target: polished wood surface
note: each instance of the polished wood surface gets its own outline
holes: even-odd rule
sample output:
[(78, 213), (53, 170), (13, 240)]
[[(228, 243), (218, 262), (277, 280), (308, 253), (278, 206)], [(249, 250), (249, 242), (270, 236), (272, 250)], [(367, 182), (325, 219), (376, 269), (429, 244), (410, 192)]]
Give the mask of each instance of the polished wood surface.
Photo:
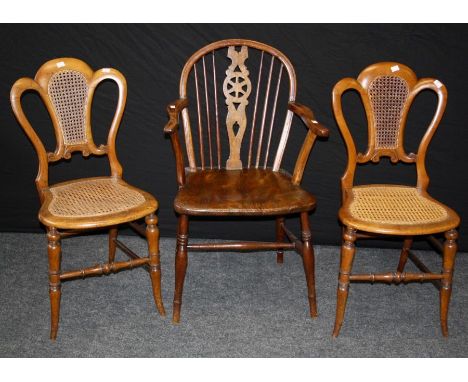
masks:
[[(344, 228), (337, 296), (336, 316), (333, 337), (338, 336), (343, 322), (350, 281), (401, 283), (416, 281), (430, 281), (440, 290), (440, 311), (442, 332), (444, 336), (448, 336), (447, 317), (452, 282), (453, 264), (456, 251), (457, 228), (461, 220), (456, 212), (430, 196), (427, 190), (429, 182), (425, 162), (428, 146), (442, 118), (447, 103), (447, 90), (443, 83), (433, 78), (418, 79), (413, 71), (408, 67), (398, 62), (382, 62), (370, 66), (361, 72), (357, 79), (345, 78), (338, 82), (333, 89), (333, 109), (336, 120), (345, 142), (348, 155), (347, 167), (341, 180), (342, 196), (342, 206), (339, 211), (338, 216)], [(396, 272), (369, 274), (350, 274), (355, 253), (355, 240), (362, 238), (377, 238), (381, 235), (400, 236), (404, 242)], [(416, 186), (380, 184), (354, 185), (354, 179), (357, 165), (369, 162), (378, 163), (382, 157), (388, 157), (393, 163), (402, 162), (416, 164), (417, 182)], [(435, 113), (420, 143), (416, 153), (407, 153), (404, 148), (404, 133), (408, 114), (415, 97), (422, 91), (427, 89), (436, 93), (438, 101)], [(344, 115), (342, 107), (342, 95), (349, 90), (355, 91), (360, 95), (366, 114), (368, 125), (368, 145), (365, 153), (358, 152)], [(443, 249), (443, 269), (441, 273), (431, 272), (410, 250), (415, 235), (429, 235), (445, 232), (445, 242)], [(403, 272), (408, 259), (414, 263), (422, 273)], [(442, 247), (436, 240), (436, 248)], [(435, 241), (432, 236), (428, 236), (431, 242)]]
[[(308, 213), (314, 209), (316, 202), (314, 196), (300, 187), (304, 171), (310, 152), (317, 137), (328, 137), (328, 130), (316, 120), (313, 112), (307, 107), (296, 102), (296, 77), (293, 66), (287, 57), (275, 48), (255, 41), (239, 39), (217, 41), (199, 50), (190, 57), (182, 71), (179, 90), (180, 98), (167, 107), (169, 120), (164, 130), (170, 137), (175, 156), (177, 181), (179, 190), (174, 202), (174, 207), (179, 216), (175, 265), (175, 287), (173, 307), (173, 322), (180, 322), (183, 286), (188, 262), (188, 251), (219, 250), (247, 251), (272, 249), (277, 251), (277, 261), (280, 265), (284, 260), (284, 250), (293, 249), (302, 257), (309, 301), (309, 315), (314, 318), (317, 314), (317, 309), (315, 292), (314, 257)], [(189, 216), (271, 216), (276, 221), (275, 242), (189, 243)], [(280, 168), (294, 114), (298, 116), (308, 129), (299, 153), (292, 177)], [(284, 224), (285, 216), (299, 212), (302, 232), (301, 239), (293, 235)], [(194, 78), (195, 91), (193, 108), (196, 124), (193, 129), (190, 122), (188, 88), (190, 75)], [(223, 163), (222, 133), (225, 128), (228, 137), (227, 160)], [(221, 64), (215, 65), (215, 58), (221, 56), (227, 47), (227, 55), (222, 64), (226, 75), (223, 80), (220, 74)], [(261, 60), (254, 70), (249, 69), (251, 56), (256, 50)], [(282, 103), (279, 96), (281, 84), (287, 86), (288, 99)], [(225, 123), (220, 120), (221, 104), (228, 106)], [(287, 116), (281, 125), (275, 118), (281, 108)], [(280, 127), (277, 144), (273, 144), (273, 133), (276, 127)], [(211, 62), (212, 85), (206, 85)], [(179, 121), (183, 126), (182, 140), (178, 137)], [(224, 102), (217, 102), (219, 94), (224, 94)], [(208, 92), (215, 97), (210, 100)], [(286, 236), (291, 242), (285, 242)], [(217, 85), (222, 80), (223, 86)]]
[[(151, 195), (128, 184), (122, 178), (122, 167), (117, 157), (115, 141), (125, 107), (127, 92), (126, 80), (122, 74), (115, 69), (107, 68), (94, 71), (83, 61), (72, 58), (59, 58), (46, 62), (38, 71), (34, 79), (22, 78), (15, 82), (10, 93), (11, 106), (18, 121), (35, 148), (39, 163), (36, 185), (41, 203), (38, 218), (46, 226), (48, 238), (49, 272), (49, 290), (51, 309), (51, 322), (50, 339), (56, 339), (58, 329), (61, 293), (61, 281), (88, 276), (106, 274), (140, 266), (149, 266), (154, 298), (160, 314), (165, 315), (161, 294), (161, 273), (159, 261), (159, 232), (157, 226), (157, 219), (154, 214), (158, 206), (156, 199)], [(79, 270), (61, 271), (61, 239), (85, 232), (90, 229), (109, 227), (109, 247), (108, 262)], [(71, 154), (76, 151), (81, 152), (83, 156), (96, 155), (108, 155), (111, 176), (105, 177), (76, 179), (56, 184), (49, 185), (49, 163), (71, 158)], [(91, 124), (92, 101), (96, 87), (104, 80), (113, 80), (118, 88), (118, 98), (116, 110), (105, 145), (96, 145), (93, 138)], [(44, 145), (26, 117), (21, 104), (21, 97), (25, 91), (33, 91), (39, 94), (52, 120), (57, 144), (54, 152), (47, 152)], [(146, 237), (148, 241), (149, 256), (141, 258), (117, 240), (119, 225), (146, 217), (147, 226)], [(128, 261), (114, 261), (117, 247), (132, 258)]]
[(185, 185), (179, 191), (174, 202), (174, 207), (177, 213), (191, 215), (211, 215), (230, 216), (249, 215), (253, 216), (268, 215), (273, 216), (289, 214), (313, 209), (316, 203), (315, 197), (297, 185), (292, 184), (290, 175), (280, 172), (274, 172), (270, 170), (256, 169), (232, 170), (223, 169), (221, 170), (207, 170), (188, 173)]

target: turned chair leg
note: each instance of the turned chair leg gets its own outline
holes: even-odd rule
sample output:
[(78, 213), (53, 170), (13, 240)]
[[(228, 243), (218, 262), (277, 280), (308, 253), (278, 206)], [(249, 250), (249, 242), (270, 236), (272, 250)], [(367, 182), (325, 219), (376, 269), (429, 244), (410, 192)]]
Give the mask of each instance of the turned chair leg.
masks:
[(159, 248), (159, 230), (157, 226), (158, 220), (155, 214), (151, 214), (145, 217), (146, 229), (146, 235), (148, 244), (150, 276), (152, 285), (154, 301), (161, 316), (165, 316), (165, 311), (162, 298), (161, 289), (161, 272)]
[(440, 317), (443, 336), (448, 337), (448, 325), (447, 321), (448, 317), (448, 311), (452, 288), (452, 281), (455, 257), (457, 250), (457, 245), (456, 241), (458, 237), (458, 232), (455, 230), (450, 230), (445, 233), (445, 238), (443, 254), (443, 274), (444, 278), (442, 280), (440, 292)]
[(60, 309), (61, 291), (60, 270), (61, 272), (61, 250), (60, 235), (56, 228), (49, 228), (47, 233), (48, 241), (49, 281), (49, 292), (51, 312), (51, 316), (50, 339), (55, 340), (57, 336)]
[(343, 244), (341, 250), (340, 270), (339, 275), (337, 291), (337, 302), (335, 324), (332, 336), (336, 338), (339, 334), (344, 318), (349, 286), (350, 274), (355, 253), (355, 248), (356, 232), (354, 229), (347, 227), (343, 234)]
[(413, 238), (411, 237), (407, 237), (404, 241), (402, 250), (400, 256), (399, 263), (396, 271), (402, 273), (403, 272), (408, 259), (410, 249), (413, 242)]
[(115, 259), (116, 250), (116, 246), (115, 239), (116, 241), (118, 235), (118, 231), (117, 227), (114, 227), (109, 230), (109, 253), (108, 257), (109, 263), (113, 263)]
[(183, 288), (185, 277), (188, 261), (187, 251), (188, 237), (188, 226), (189, 224), (187, 215), (180, 215), (178, 222), (178, 229), (175, 260), (175, 287), (173, 305), (173, 317), (172, 321), (175, 323), (180, 323), (180, 313), (181, 309)]
[[(285, 237), (285, 233), (282, 227), (282, 224), (284, 224), (284, 217), (279, 217), (277, 218), (276, 219), (276, 241), (279, 242), (283, 242)], [(284, 253), (283, 249), (278, 249), (277, 252), (277, 263), (282, 265), (283, 261), (283, 253)]]
[(300, 216), (303, 247), (302, 256), (305, 275), (307, 284), (310, 314), (311, 317), (317, 317), (316, 291), (315, 290), (315, 263), (314, 254), (311, 237), (311, 233), (308, 214), (307, 212), (302, 212)]

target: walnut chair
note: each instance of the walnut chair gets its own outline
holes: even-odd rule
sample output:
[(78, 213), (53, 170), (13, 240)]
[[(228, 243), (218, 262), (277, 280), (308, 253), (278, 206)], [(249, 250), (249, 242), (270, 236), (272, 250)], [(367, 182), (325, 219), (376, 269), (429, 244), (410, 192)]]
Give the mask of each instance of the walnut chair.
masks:
[[(448, 336), (447, 317), (451, 290), (454, 261), (457, 248), (456, 240), (458, 236), (456, 229), (460, 221), (459, 217), (453, 210), (434, 199), (427, 192), (429, 180), (425, 165), (427, 148), (441, 120), (446, 106), (447, 96), (446, 87), (438, 80), (427, 78), (418, 79), (413, 71), (406, 66), (395, 62), (382, 62), (370, 66), (360, 73), (357, 79), (345, 78), (338, 82), (333, 90), (333, 111), (347, 148), (348, 161), (346, 170), (341, 180), (342, 192), (342, 206), (339, 212), (339, 218), (343, 226), (343, 241), (337, 293), (336, 317), (333, 336), (338, 336), (344, 317), (350, 281), (401, 283), (416, 281), (430, 281), (440, 290), (440, 317), (443, 336)], [(373, 274), (352, 274), (351, 270), (355, 251), (355, 241), (359, 238), (373, 238), (381, 236), (386, 237), (393, 236), (402, 237), (403, 246), (396, 272)], [(353, 185), (356, 165), (371, 161), (377, 163), (381, 157), (389, 157), (392, 162), (416, 163), (417, 181), (416, 187), (403, 185), (377, 184)], [(405, 153), (403, 139), (407, 116), (413, 101), (418, 94), (425, 89), (433, 90), (437, 95), (438, 101), (435, 113), (419, 145), (417, 153)], [(351, 89), (358, 92), (364, 106), (368, 123), (368, 147), (366, 153), (358, 153), (352, 136), (348, 128), (342, 109), (342, 94)], [(442, 273), (431, 272), (410, 250), (414, 236), (423, 235), (443, 254)], [(403, 272), (408, 258), (420, 269), (421, 273)], [(445, 241), (443, 245), (433, 235), (440, 233), (445, 233)]]
[[(155, 211), (159, 205), (153, 196), (126, 183), (122, 178), (122, 167), (117, 158), (115, 146), (116, 137), (126, 103), (127, 87), (125, 77), (115, 69), (104, 68), (94, 72), (85, 62), (72, 58), (60, 58), (46, 62), (38, 71), (34, 79), (22, 78), (15, 82), (11, 91), (11, 104), (15, 115), (37, 152), (39, 163), (39, 167), (36, 184), (41, 204), (38, 219), (47, 228), (49, 271), (49, 290), (51, 310), (51, 322), (50, 339), (56, 339), (58, 328), (61, 293), (61, 282), (73, 278), (105, 274), (144, 265), (150, 275), (155, 302), (160, 315), (165, 314), (161, 293), (161, 275), (159, 253), (159, 233)], [(61, 239), (89, 230), (109, 227), (109, 249), (108, 262), (79, 270), (73, 271), (61, 271)], [(83, 156), (96, 155), (107, 155), (109, 160), (111, 176), (77, 179), (52, 185), (48, 181), (49, 163), (71, 158), (71, 154), (79, 150)], [(91, 125), (91, 109), (93, 96), (97, 86), (104, 80), (114, 80), (118, 87), (119, 97), (115, 115), (111, 125), (106, 144), (97, 146), (93, 140)], [(48, 152), (23, 111), (20, 98), (25, 91), (33, 91), (37, 92), (48, 110), (54, 127), (57, 144), (55, 152)], [(117, 239), (119, 224), (128, 223), (138, 232), (148, 239), (149, 256), (141, 258)], [(115, 254), (118, 247), (131, 258), (127, 261), (115, 261)], [(134, 221), (145, 217), (146, 230)]]
[[(168, 106), (169, 121), (163, 130), (170, 136), (175, 156), (177, 179), (179, 190), (174, 202), (174, 208), (178, 215), (178, 227), (175, 263), (175, 289), (173, 307), (173, 322), (179, 323), (184, 280), (188, 261), (187, 251), (226, 250), (277, 250), (277, 263), (283, 263), (283, 250), (293, 249), (302, 256), (306, 279), (311, 317), (317, 316), (314, 273), (314, 258), (308, 214), (316, 205), (315, 197), (300, 187), (305, 166), (316, 137), (328, 137), (328, 130), (315, 120), (313, 112), (307, 107), (295, 102), (296, 94), (296, 76), (292, 64), (285, 55), (273, 47), (254, 41), (239, 39), (232, 39), (215, 42), (202, 48), (192, 55), (183, 68), (179, 88), (180, 98)], [(276, 242), (239, 242), (190, 244), (188, 240), (189, 216), (234, 216), (241, 217), (268, 216), (276, 219)], [(280, 168), (294, 113), (300, 117), (308, 129), (297, 159), (292, 176)], [(284, 216), (299, 213), (302, 230), (302, 240), (298, 239), (284, 224)], [(196, 129), (192, 129), (188, 109), (189, 99), (196, 105)], [(179, 138), (178, 127), (180, 114), (183, 122), (183, 134), (188, 167), (184, 160), (184, 155)], [(277, 106), (283, 97), (288, 106), (279, 112)], [(278, 114), (284, 111), (285, 120), (279, 128)], [(286, 235), (290, 242), (284, 241)], [(277, 152), (271, 152), (274, 146)]]

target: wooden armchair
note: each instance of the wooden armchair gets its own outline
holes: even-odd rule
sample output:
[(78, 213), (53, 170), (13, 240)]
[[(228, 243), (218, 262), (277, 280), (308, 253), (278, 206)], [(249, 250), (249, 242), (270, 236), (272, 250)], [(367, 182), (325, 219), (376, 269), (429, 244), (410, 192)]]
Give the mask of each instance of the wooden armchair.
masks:
[[(41, 204), (38, 218), (47, 228), (49, 269), (49, 290), (51, 309), (51, 339), (56, 339), (58, 328), (61, 293), (61, 282), (73, 278), (105, 274), (144, 265), (150, 273), (155, 303), (161, 315), (165, 315), (161, 292), (161, 276), (159, 254), (159, 233), (155, 211), (159, 205), (153, 196), (126, 183), (122, 178), (122, 167), (117, 158), (115, 146), (116, 136), (125, 107), (127, 91), (126, 81), (122, 74), (114, 69), (105, 68), (94, 72), (85, 62), (71, 58), (60, 58), (46, 62), (36, 73), (35, 79), (22, 78), (15, 82), (11, 91), (11, 104), (15, 115), (37, 152), (39, 163), (39, 167), (36, 184)], [(101, 264), (75, 271), (61, 271), (61, 239), (90, 230), (109, 226), (109, 254), (107, 263)], [(80, 179), (49, 185), (48, 179), (49, 163), (70, 158), (74, 151), (80, 151), (83, 156), (96, 155), (107, 155), (109, 160), (111, 176)], [(93, 140), (90, 115), (93, 96), (97, 86), (104, 80), (114, 80), (118, 87), (119, 97), (115, 115), (112, 122), (106, 144), (97, 146)], [(22, 110), (21, 97), (26, 90), (38, 92), (50, 115), (54, 126), (57, 145), (54, 152), (48, 152)], [(138, 256), (117, 239), (118, 225), (123, 223), (128, 223), (148, 240), (149, 256), (142, 258)], [(119, 248), (132, 259), (126, 261), (115, 261), (116, 248)], [(146, 231), (133, 221), (144, 217), (146, 222)]]
[[(277, 263), (283, 263), (283, 249), (293, 249), (302, 256), (307, 285), (311, 317), (317, 316), (314, 274), (314, 258), (308, 214), (315, 206), (315, 197), (301, 188), (300, 184), (309, 154), (317, 136), (328, 137), (328, 130), (315, 120), (313, 112), (308, 108), (295, 102), (296, 94), (296, 77), (292, 64), (286, 56), (271, 46), (249, 40), (233, 39), (215, 42), (202, 48), (190, 57), (183, 69), (179, 86), (180, 99), (170, 104), (167, 109), (169, 120), (163, 131), (170, 135), (175, 157), (179, 190), (174, 202), (174, 207), (179, 216), (175, 262), (175, 289), (173, 307), (173, 322), (179, 322), (188, 251), (225, 250), (258, 250), (277, 249)], [(189, 216), (270, 216), (276, 218), (276, 242), (237, 242), (190, 244), (188, 240)], [(308, 129), (306, 137), (300, 150), (292, 176), (280, 169), (294, 113), (300, 117)], [(299, 213), (302, 230), (302, 241), (284, 226), (284, 215)], [(274, 127), (280, 124), (277, 107), (282, 95), (286, 100), (285, 120), (279, 129)], [(180, 114), (183, 122), (183, 134), (188, 165), (185, 162), (178, 132)], [(196, 129), (192, 129), (188, 110), (189, 100), (196, 105)], [(284, 241), (286, 235), (291, 242)]]
[[(448, 336), (447, 317), (451, 290), (454, 261), (457, 248), (456, 240), (458, 235), (456, 229), (460, 221), (458, 215), (451, 209), (431, 197), (427, 191), (429, 179), (425, 166), (425, 159), (428, 146), (439, 124), (445, 109), (447, 97), (446, 87), (439, 81), (431, 78), (418, 79), (412, 70), (406, 66), (395, 62), (383, 62), (370, 66), (360, 73), (357, 79), (345, 78), (338, 82), (333, 90), (333, 108), (336, 119), (346, 144), (348, 155), (348, 162), (346, 170), (341, 180), (342, 190), (342, 206), (339, 212), (339, 218), (344, 227), (337, 297), (336, 318), (333, 335), (338, 336), (343, 321), (350, 281), (382, 282), (395, 283), (417, 281), (431, 281), (440, 291), (440, 317), (443, 336)], [(355, 241), (359, 238), (374, 238), (380, 235), (397, 236), (403, 238), (403, 246), (396, 272), (376, 274), (352, 274), (351, 269), (355, 252)], [(370, 161), (377, 162), (386, 155), (393, 162), (416, 163), (417, 177), (416, 187), (382, 184), (354, 185), (354, 177), (357, 164), (362, 164)], [(405, 153), (403, 139), (407, 116), (412, 103), (418, 93), (426, 89), (434, 91), (438, 97), (437, 109), (433, 118), (419, 145), (417, 153)], [(351, 89), (358, 92), (364, 105), (368, 123), (368, 147), (366, 153), (358, 153), (342, 111), (342, 94)], [(425, 235), (443, 255), (442, 273), (432, 273), (410, 250), (415, 235)], [(409, 257), (423, 273), (402, 272)], [(432, 235), (438, 233), (445, 233), (445, 241), (443, 245)]]

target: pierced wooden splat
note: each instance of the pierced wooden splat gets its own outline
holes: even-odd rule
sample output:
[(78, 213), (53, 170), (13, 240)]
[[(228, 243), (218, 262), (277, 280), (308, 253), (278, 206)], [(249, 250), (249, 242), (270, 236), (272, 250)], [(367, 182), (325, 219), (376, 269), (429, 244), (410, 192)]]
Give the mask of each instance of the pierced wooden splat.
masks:
[[(181, 113), (188, 167), (193, 171), (219, 168), (266, 168), (270, 160), (274, 171), (279, 171), (285, 147), (288, 139), (293, 113), (288, 109), (284, 124), (277, 126), (282, 131), (276, 135), (277, 127), (276, 111), (283, 113), (282, 102), (277, 98), (287, 98), (281, 89), (286, 89), (288, 102), (294, 102), (296, 94), (296, 77), (291, 63), (285, 55), (273, 47), (255, 41), (240, 39), (230, 39), (215, 42), (204, 47), (190, 57), (183, 69), (179, 86), (180, 99), (194, 100), (192, 106), (183, 108)], [(226, 69), (228, 75), (240, 76), (230, 79), (237, 84), (237, 80), (246, 82), (242, 89), (250, 94), (235, 95), (233, 84), (226, 86), (230, 92), (227, 97), (221, 89), (226, 79)], [(236, 56), (237, 65), (229, 55), (229, 47)], [(232, 101), (232, 97), (242, 98), (243, 103)], [(221, 67), (224, 75), (220, 77), (218, 71)], [(245, 144), (244, 138), (250, 142)], [(253, 100), (248, 99), (254, 94)], [(194, 119), (190, 120), (192, 112)]]
[[(226, 98), (226, 104), (228, 107), (228, 113), (226, 118), (226, 122), (229, 140), (230, 152), (226, 165), (226, 169), (242, 169), (242, 162), (240, 158), (240, 150), (247, 123), (246, 110), (248, 103), (248, 99), (252, 88), (248, 70), (244, 63), (248, 56), (248, 50), (247, 46), (242, 46), (240, 51), (237, 51), (233, 45), (228, 48), (228, 56), (232, 62), (227, 71), (225, 80), (223, 84), (223, 91)], [(236, 124), (238, 127), (237, 132), (233, 131)]]

